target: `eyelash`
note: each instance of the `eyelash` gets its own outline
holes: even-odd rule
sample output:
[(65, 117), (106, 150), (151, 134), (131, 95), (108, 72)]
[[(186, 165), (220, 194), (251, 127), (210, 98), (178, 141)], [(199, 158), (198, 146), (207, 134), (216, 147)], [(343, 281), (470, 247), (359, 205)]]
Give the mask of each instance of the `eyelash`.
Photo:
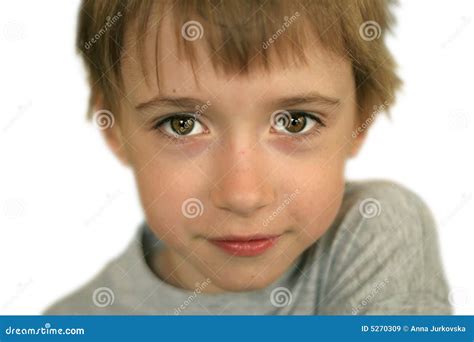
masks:
[[(298, 141), (302, 141), (306, 140), (311, 137), (319, 135), (321, 129), (326, 127), (324, 120), (320, 117), (309, 112), (301, 110), (292, 110), (290, 111), (286, 111), (292, 114), (298, 113), (303, 114), (304, 117), (312, 119), (316, 122), (315, 126), (310, 132), (303, 134), (294, 133), (287, 134), (286, 137)], [(152, 130), (156, 130), (162, 135), (166, 138), (171, 140), (173, 143), (184, 144), (194, 136), (184, 136), (184, 135), (179, 138), (177, 138), (161, 131), (161, 126), (175, 118), (194, 118), (194, 120), (198, 121), (194, 115), (186, 113), (175, 113), (165, 118), (160, 120), (153, 124)]]

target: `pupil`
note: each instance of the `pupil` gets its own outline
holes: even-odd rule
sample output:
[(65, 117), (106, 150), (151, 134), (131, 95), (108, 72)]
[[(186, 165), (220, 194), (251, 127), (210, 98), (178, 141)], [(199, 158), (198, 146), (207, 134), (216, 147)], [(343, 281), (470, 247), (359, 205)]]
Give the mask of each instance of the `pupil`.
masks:
[(179, 134), (185, 134), (192, 130), (194, 121), (190, 118), (179, 118), (175, 120), (174, 119), (172, 125), (174, 130)]
[(305, 118), (303, 115), (295, 114), (296, 117), (292, 117), (292, 118), (288, 127), (288, 130), (293, 133), (297, 133), (302, 130), (305, 126)]

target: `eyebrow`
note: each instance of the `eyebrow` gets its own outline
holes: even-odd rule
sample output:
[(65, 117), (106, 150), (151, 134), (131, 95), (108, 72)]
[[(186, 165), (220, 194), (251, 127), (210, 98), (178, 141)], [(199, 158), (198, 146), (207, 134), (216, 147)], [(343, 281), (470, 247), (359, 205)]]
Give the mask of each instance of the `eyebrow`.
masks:
[[(334, 107), (338, 106), (340, 103), (339, 99), (323, 95), (316, 92), (309, 93), (277, 99), (270, 102), (270, 106), (281, 109), (287, 107), (311, 103)], [(181, 97), (157, 96), (148, 101), (138, 104), (135, 108), (140, 111), (144, 111), (152, 108), (167, 107), (190, 108), (194, 108), (197, 106), (203, 105), (207, 102), (196, 98), (188, 97)]]
[(190, 97), (163, 97), (157, 96), (148, 101), (137, 105), (135, 108), (140, 111), (143, 111), (150, 108), (167, 107), (193, 108), (197, 105), (203, 105), (205, 101), (202, 101), (198, 99)]
[(326, 96), (316, 92), (311, 92), (311, 93), (283, 98), (272, 101), (272, 105), (279, 108), (292, 106), (310, 103), (314, 103), (334, 107), (340, 105), (340, 100), (332, 97)]

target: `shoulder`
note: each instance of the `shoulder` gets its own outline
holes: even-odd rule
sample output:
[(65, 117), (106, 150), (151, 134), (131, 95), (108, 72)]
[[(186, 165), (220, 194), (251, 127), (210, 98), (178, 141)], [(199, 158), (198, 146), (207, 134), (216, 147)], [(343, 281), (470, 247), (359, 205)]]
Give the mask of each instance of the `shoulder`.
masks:
[(411, 244), (421, 243), (428, 237), (436, 234), (436, 228), (432, 213), (422, 198), (414, 192), (397, 183), (383, 180), (374, 180), (370, 181), (355, 181), (346, 183), (344, 197), (337, 217), (331, 230), (332, 239), (346, 239), (353, 235), (351, 239), (354, 240), (354, 236), (361, 243), (375, 243), (393, 244), (398, 241)]
[[(144, 294), (151, 294), (160, 282), (155, 275), (147, 266), (146, 255), (143, 244), (147, 225), (141, 225), (133, 236), (125, 250), (105, 264), (102, 268), (92, 279), (70, 294), (59, 299), (44, 311), (44, 315), (97, 315), (134, 314), (145, 313), (149, 309), (142, 307)], [(140, 311), (135, 310), (140, 306)]]
[(381, 219), (393, 219), (399, 216), (412, 218), (416, 218), (422, 221), (426, 219), (430, 219), (431, 215), (427, 206), (420, 196), (411, 190), (400, 184), (395, 182), (383, 180), (374, 180), (370, 181), (347, 182), (344, 198), (345, 210), (357, 209), (363, 218), (368, 219), (379, 217)]
[(404, 186), (394, 182), (382, 180), (347, 182), (345, 192), (339, 215), (340, 223), (346, 228), (361, 235), (371, 235), (376, 234), (380, 236), (390, 235), (392, 239), (397, 237), (403, 238), (409, 233), (413, 242), (420, 242), (429, 235), (436, 234), (435, 222), (432, 213), (423, 199), (417, 194)]
[[(321, 258), (330, 270), (329, 275), (325, 281), (325, 301), (342, 306), (348, 306), (344, 312), (348, 313), (357, 308), (357, 312), (377, 312), (384, 313), (449, 312), (449, 303), (447, 303), (448, 290), (441, 263), (436, 225), (429, 209), (419, 195), (399, 184), (390, 181), (376, 180), (372, 181), (348, 182), (339, 214), (333, 225), (321, 240), (322, 249)], [(361, 307), (360, 303), (368, 303), (367, 297), (371, 299), (370, 303)]]
[(146, 225), (140, 225), (124, 250), (105, 264), (95, 275), (95, 276), (73, 292), (59, 299), (43, 311), (43, 315), (102, 315), (125, 314), (136, 313), (133, 309), (139, 304), (141, 299), (140, 294), (145, 293), (149, 293), (155, 287), (156, 278), (147, 267), (144, 252), (142, 248), (142, 239)]
[(102, 270), (91, 279), (73, 292), (59, 299), (43, 311), (43, 315), (75, 315), (104, 314), (104, 310), (102, 309), (111, 304), (115, 299), (115, 292), (111, 283), (111, 263), (108, 263)]

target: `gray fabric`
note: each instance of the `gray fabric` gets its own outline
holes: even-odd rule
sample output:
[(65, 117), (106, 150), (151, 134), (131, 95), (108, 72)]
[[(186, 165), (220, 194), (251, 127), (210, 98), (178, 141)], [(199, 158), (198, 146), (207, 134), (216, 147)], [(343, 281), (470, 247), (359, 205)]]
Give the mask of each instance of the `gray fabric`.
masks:
[[(347, 182), (342, 206), (336, 219), (328, 231), (301, 255), (293, 267), (287, 270), (282, 277), (263, 290), (217, 294), (205, 294), (177, 288), (162, 281), (151, 271), (144, 257), (152, 248), (162, 248), (162, 242), (156, 239), (145, 224), (138, 228), (137, 234), (123, 253), (107, 264), (97, 276), (72, 294), (60, 300), (46, 310), (43, 314), (112, 314), (171, 315), (175, 314), (216, 315), (254, 315), (409, 314), (452, 314), (452, 309), (448, 300), (449, 290), (441, 263), (437, 231), (430, 212), (419, 197), (402, 186), (386, 181), (367, 181), (363, 182)], [(95, 303), (93, 299), (96, 290)]]

